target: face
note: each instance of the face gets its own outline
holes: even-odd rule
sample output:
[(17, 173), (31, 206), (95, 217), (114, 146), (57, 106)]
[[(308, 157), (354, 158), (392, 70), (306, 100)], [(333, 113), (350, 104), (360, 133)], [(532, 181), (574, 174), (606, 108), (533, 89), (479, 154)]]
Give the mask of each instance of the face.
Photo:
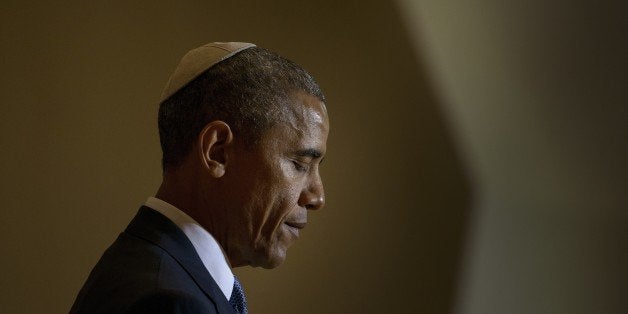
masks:
[(235, 145), (233, 158), (228, 161), (225, 179), (231, 181), (230, 197), (234, 206), (229, 206), (227, 239), (223, 245), (232, 266), (250, 265), (255, 267), (274, 268), (283, 262), (288, 248), (299, 236), (301, 230), (306, 226), (308, 210), (314, 210), (322, 208), (324, 204), (324, 194), (323, 185), (319, 172), (319, 166), (325, 154), (329, 125), (325, 106), (317, 98), (310, 95), (299, 94), (295, 98), (295, 102), (284, 121), (278, 123), (263, 134), (258, 144), (251, 148)]

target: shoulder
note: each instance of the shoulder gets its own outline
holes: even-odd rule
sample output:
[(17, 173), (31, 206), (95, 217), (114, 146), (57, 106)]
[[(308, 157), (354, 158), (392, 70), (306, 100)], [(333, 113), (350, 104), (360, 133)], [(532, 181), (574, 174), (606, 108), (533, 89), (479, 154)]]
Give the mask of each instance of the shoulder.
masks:
[(131, 306), (124, 312), (129, 314), (152, 313), (217, 313), (216, 309), (212, 304), (184, 292), (172, 290), (162, 290), (147, 294), (131, 304)]

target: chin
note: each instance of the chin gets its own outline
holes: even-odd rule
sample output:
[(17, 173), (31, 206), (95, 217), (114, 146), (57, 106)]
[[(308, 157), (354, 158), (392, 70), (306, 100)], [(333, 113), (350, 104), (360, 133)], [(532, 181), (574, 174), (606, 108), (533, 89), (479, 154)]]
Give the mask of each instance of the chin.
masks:
[(268, 252), (263, 256), (262, 256), (256, 261), (258, 262), (250, 266), (257, 267), (261, 267), (265, 269), (272, 269), (277, 267), (281, 265), (285, 261), (286, 257), (286, 253), (285, 249), (277, 249), (272, 252)]

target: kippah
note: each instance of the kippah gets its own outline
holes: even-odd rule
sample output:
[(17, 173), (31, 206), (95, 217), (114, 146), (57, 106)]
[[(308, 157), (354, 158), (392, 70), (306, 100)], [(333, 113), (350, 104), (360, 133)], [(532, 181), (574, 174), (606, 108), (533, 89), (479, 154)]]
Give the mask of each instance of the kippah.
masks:
[(164, 89), (160, 98), (160, 103), (164, 101), (197, 77), (202, 73), (216, 64), (232, 56), (241, 51), (255, 46), (255, 44), (239, 42), (214, 42), (194, 49), (185, 54), (171, 75)]

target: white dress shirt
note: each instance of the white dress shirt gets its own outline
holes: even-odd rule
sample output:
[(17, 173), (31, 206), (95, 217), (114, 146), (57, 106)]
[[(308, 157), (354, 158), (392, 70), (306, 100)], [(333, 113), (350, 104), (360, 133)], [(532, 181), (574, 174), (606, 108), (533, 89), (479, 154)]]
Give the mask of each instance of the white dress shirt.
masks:
[(149, 197), (144, 205), (153, 209), (161, 213), (177, 225), (189, 239), (193, 245), (202, 262), (225, 296), (229, 300), (233, 289), (234, 281), (234, 276), (222, 250), (220, 246), (213, 236), (193, 219), (185, 213), (174, 206), (160, 199), (153, 197)]

